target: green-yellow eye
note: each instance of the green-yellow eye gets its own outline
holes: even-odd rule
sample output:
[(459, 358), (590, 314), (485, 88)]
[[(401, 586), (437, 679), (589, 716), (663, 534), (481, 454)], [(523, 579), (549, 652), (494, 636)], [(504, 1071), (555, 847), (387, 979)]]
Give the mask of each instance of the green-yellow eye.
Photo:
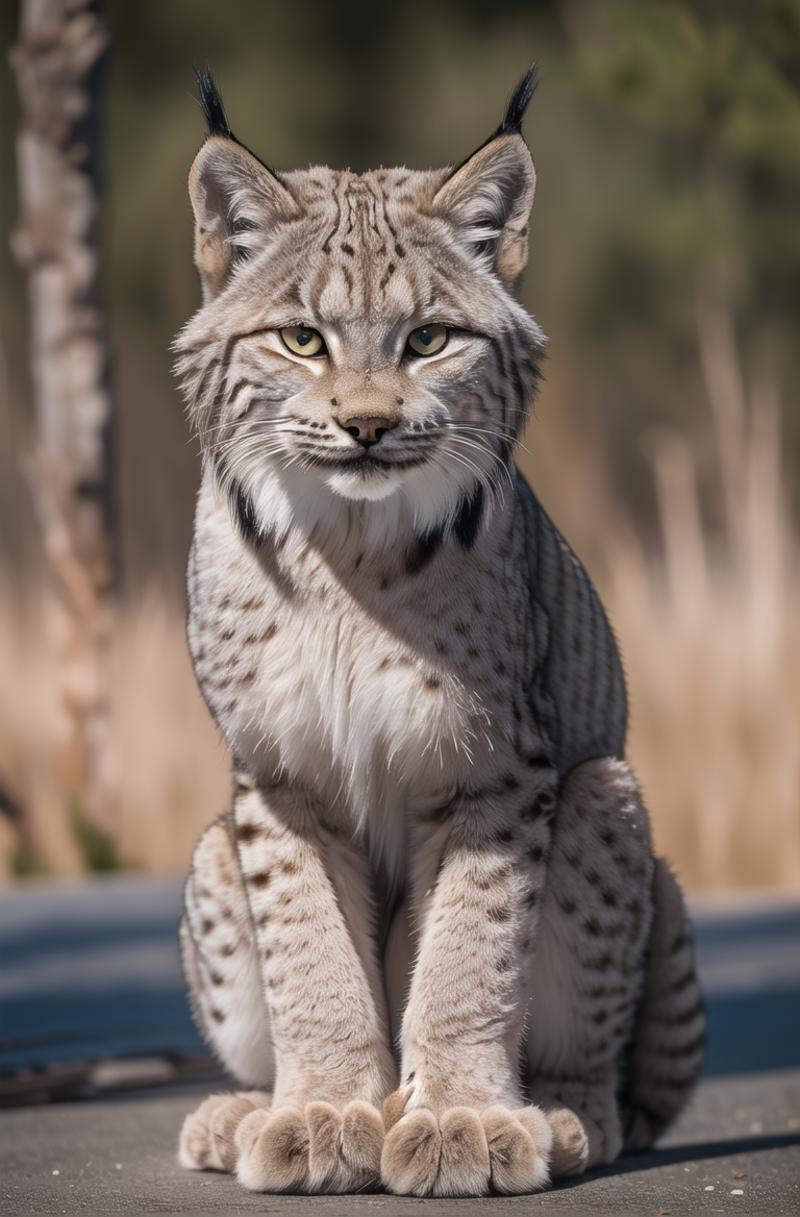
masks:
[(407, 341), (407, 347), (414, 354), (420, 356), (430, 356), (442, 350), (448, 340), (448, 330), (444, 325), (432, 323), (413, 330), (409, 335)]
[(309, 357), (327, 354), (322, 336), (313, 328), (299, 327), (287, 327), (280, 330), (280, 336), (287, 349), (297, 356)]

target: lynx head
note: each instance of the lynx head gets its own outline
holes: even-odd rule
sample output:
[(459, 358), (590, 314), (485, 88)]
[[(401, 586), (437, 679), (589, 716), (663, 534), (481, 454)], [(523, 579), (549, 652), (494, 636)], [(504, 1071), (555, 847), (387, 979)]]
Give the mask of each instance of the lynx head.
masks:
[(470, 544), (510, 475), (513, 449), (533, 391), (544, 336), (514, 296), (526, 260), (528, 223), (536, 175), (520, 126), (535, 85), (530, 71), (515, 90), (499, 128), (459, 166), (436, 170), (381, 169), (362, 174), (317, 167), (278, 174), (234, 138), (211, 76), (199, 75), (199, 91), (210, 132), (191, 167), (189, 189), (195, 220), (195, 260), (202, 283), (203, 304), (177, 340), (178, 371), (206, 460), (248, 534), (346, 517), (348, 521), (406, 520), (417, 534), (453, 529), (463, 544)]

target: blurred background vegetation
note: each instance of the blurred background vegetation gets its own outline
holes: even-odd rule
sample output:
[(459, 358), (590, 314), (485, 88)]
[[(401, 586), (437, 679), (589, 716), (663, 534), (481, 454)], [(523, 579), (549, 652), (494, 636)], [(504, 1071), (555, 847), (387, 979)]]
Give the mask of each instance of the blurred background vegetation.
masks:
[[(426, 167), (460, 160), (495, 126), (507, 94), (531, 59), (538, 61), (541, 84), (525, 128), (538, 172), (530, 265), (522, 295), (550, 337), (546, 380), (519, 460), (603, 590), (626, 657), (632, 692), (631, 750), (654, 812), (658, 843), (676, 861), (692, 888), (800, 883), (800, 625), (797, 547), (800, 351), (800, 0), (462, 0), (281, 4), (268, 0), (108, 2), (105, 6), (113, 42), (107, 93), (104, 282), (113, 346), (124, 594), (114, 651), (114, 715), (123, 795), (112, 834), (98, 834), (51, 776), (52, 688), (40, 620), (42, 592), (41, 545), (23, 466), (33, 444), (25, 282), (0, 243), (0, 779), (8, 807), (2, 845), (6, 872), (61, 871), (121, 864), (168, 870), (185, 867), (195, 834), (226, 805), (226, 756), (194, 691), (182, 637), (182, 577), (199, 466), (170, 374), (169, 341), (198, 303), (185, 179), (203, 132), (191, 67), (212, 65), (238, 136), (278, 168), (320, 162), (360, 169), (379, 163)], [(0, 232), (11, 233), (17, 210), (14, 153), (17, 107), (13, 77), (0, 73)], [(49, 844), (48, 824), (67, 816), (77, 845), (70, 857)], [(16, 4), (0, 7), (0, 33), (7, 48), (17, 40)]]

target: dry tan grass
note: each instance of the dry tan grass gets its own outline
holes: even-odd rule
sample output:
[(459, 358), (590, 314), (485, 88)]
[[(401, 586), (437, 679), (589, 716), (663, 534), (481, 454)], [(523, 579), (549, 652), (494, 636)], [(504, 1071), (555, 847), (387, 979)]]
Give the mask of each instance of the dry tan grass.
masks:
[(746, 396), (729, 327), (722, 316), (700, 316), (700, 349), (713, 419), (725, 535), (711, 544), (701, 525), (696, 481), (690, 450), (680, 436), (662, 436), (652, 447), (664, 542), (664, 560), (658, 567), (648, 560), (631, 534), (619, 527), (608, 553), (608, 603), (626, 655), (632, 699), (630, 750), (652, 805), (658, 844), (677, 864), (690, 887), (710, 889), (743, 885), (795, 887), (800, 883), (800, 576), (797, 540), (790, 526), (781, 467), (780, 407), (774, 387), (764, 382)]
[(226, 748), (196, 688), (185, 644), (183, 610), (174, 601), (166, 602), (154, 589), (140, 601), (125, 619), (113, 658), (116, 737), (121, 770), (118, 842), (122, 857), (150, 870), (172, 871), (185, 868), (200, 830), (228, 806), (230, 795), (229, 761)]
[[(630, 525), (610, 510), (591, 510), (578, 547), (598, 557), (604, 594), (624, 652), (632, 696), (631, 752), (653, 812), (658, 846), (675, 862), (691, 889), (719, 889), (742, 885), (788, 887), (800, 881), (800, 574), (781, 484), (779, 405), (766, 386), (745, 398), (727, 329), (714, 317), (700, 318), (704, 367), (716, 436), (726, 535), (711, 542), (701, 526), (691, 454), (680, 436), (662, 436), (651, 444), (664, 537), (663, 560), (645, 554)], [(153, 590), (121, 613), (112, 663), (114, 722), (122, 794), (115, 836), (125, 862), (159, 872), (184, 869), (199, 829), (227, 805), (228, 785), (226, 753), (194, 686), (184, 644), (182, 611), (177, 601)], [(41, 610), (0, 604), (0, 777), (25, 805), (27, 838), (53, 873), (74, 873), (82, 865), (69, 826), (65, 793), (56, 788), (52, 760), (56, 730)], [(0, 845), (8, 854), (13, 835), (6, 830)], [(604, 480), (588, 470), (593, 491)]]
[[(199, 829), (225, 808), (230, 793), (226, 751), (194, 684), (184, 638), (183, 611), (178, 601), (151, 590), (120, 614), (111, 663), (114, 738), (120, 795), (114, 835), (118, 853), (125, 864), (150, 870), (173, 872), (186, 868)], [(0, 700), (0, 776), (24, 808), (27, 841), (50, 872), (74, 875), (82, 866), (70, 826), (68, 794), (57, 788), (55, 753), (59, 719), (52, 701), (44, 616), (35, 606), (0, 605), (0, 686), (11, 693)]]

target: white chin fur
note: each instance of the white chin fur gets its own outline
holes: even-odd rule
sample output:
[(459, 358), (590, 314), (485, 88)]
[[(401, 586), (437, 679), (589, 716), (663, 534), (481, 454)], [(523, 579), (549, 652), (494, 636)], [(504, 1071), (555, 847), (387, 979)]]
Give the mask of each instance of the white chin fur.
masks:
[(328, 487), (334, 492), (344, 498), (351, 500), (360, 500), (377, 501), (387, 498), (399, 489), (403, 476), (398, 472), (383, 472), (366, 477), (344, 471), (337, 471), (326, 478)]

